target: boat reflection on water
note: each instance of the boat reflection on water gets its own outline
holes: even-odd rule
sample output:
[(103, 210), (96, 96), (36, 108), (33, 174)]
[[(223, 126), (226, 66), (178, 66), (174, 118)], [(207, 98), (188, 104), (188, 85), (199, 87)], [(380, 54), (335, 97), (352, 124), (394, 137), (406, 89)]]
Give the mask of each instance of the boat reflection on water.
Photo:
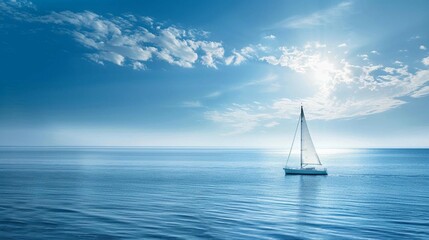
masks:
[(314, 234), (318, 231), (322, 230), (316, 221), (315, 217), (320, 215), (322, 211), (319, 197), (320, 193), (320, 189), (326, 177), (306, 176), (299, 176), (298, 202), (297, 221), (296, 227), (298, 225), (297, 233), (298, 235), (307, 236)]

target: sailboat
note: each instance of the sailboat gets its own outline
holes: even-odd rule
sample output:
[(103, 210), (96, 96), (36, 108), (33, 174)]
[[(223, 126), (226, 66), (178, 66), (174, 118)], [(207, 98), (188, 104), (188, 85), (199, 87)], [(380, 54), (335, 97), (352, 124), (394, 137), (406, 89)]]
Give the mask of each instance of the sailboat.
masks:
[[(301, 111), (298, 123), (296, 128), (295, 133), (290, 151), (287, 160), (285, 168), (284, 166), (285, 175), (327, 175), (327, 169), (322, 167), (322, 165), (311, 138), (307, 125), (304, 113), (303, 107), (301, 105)], [(287, 164), (289, 160), (295, 140), (297, 133), (298, 128), (299, 124), (302, 127), (300, 128), (301, 132), (300, 159), (300, 168), (288, 168)]]

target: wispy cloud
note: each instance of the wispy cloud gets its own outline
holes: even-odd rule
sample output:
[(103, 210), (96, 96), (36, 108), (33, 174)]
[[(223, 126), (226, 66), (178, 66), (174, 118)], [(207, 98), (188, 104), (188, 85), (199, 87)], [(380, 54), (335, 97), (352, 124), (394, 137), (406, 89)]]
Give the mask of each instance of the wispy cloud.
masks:
[(420, 45), (419, 48), (421, 50), (426, 50), (427, 49), (426, 46), (422, 45)]
[(417, 98), (425, 96), (429, 94), (429, 86), (424, 86), (426, 87), (421, 87), (423, 88), (419, 89), (412, 94), (411, 96), (415, 98)]
[(256, 51), (252, 46), (248, 46), (238, 50), (234, 49), (232, 52), (232, 55), (226, 58), (225, 59), (225, 64), (228, 65), (239, 65), (245, 62), (246, 60), (251, 59), (255, 57)]
[(215, 68), (224, 62), (224, 49), (221, 42), (205, 40), (209, 33), (205, 31), (194, 29), (183, 29), (172, 25), (168, 26), (157, 22), (151, 17), (128, 14), (119, 16), (101, 15), (90, 11), (76, 12), (69, 11), (53, 12), (46, 14), (35, 11), (32, 3), (25, 1), (0, 1), (0, 12), (20, 21), (43, 23), (49, 25), (54, 25), (72, 37), (80, 44), (88, 49), (87, 58), (101, 65), (108, 61), (119, 66), (127, 66), (137, 70), (146, 69), (145, 63), (154, 59), (161, 60), (177, 66), (189, 68), (199, 63), (208, 67)]
[(410, 41), (413, 40), (417, 40), (421, 38), (419, 35), (415, 35), (415, 36), (410, 37), (409, 41), (410, 39)]
[(264, 39), (268, 39), (271, 40), (276, 39), (276, 36), (271, 34), (272, 35), (268, 35), (264, 37)]
[(182, 107), (189, 108), (199, 108), (203, 107), (202, 103), (199, 101), (186, 101), (182, 103)]
[(205, 97), (208, 98), (215, 98), (222, 95), (222, 92), (220, 91), (215, 91), (213, 92), (212, 92), (206, 95)]
[(277, 65), (289, 68), (297, 72), (302, 73), (311, 70), (316, 71), (321, 68), (329, 67), (329, 63), (323, 59), (323, 55), (318, 49), (327, 47), (324, 45), (316, 42), (314, 43), (308, 43), (301, 49), (294, 46), (290, 47), (284, 46), (279, 48), (282, 54), (278, 57), (273, 55), (269, 55), (260, 57), (260, 61), (261, 60), (273, 65)]
[[(303, 48), (283, 46), (278, 53), (267, 56), (263, 56), (259, 59), (270, 64), (291, 69), (305, 78), (314, 82), (314, 86), (318, 88), (313, 95), (291, 98), (274, 99), (271, 103), (263, 105), (259, 103), (239, 104), (233, 104), (225, 109), (207, 112), (206, 117), (210, 120), (225, 124), (230, 126), (230, 133), (242, 133), (258, 128), (268, 128), (272, 122), (277, 122), (282, 119), (296, 117), (299, 106), (302, 103), (308, 111), (308, 118), (321, 120), (346, 119), (366, 116), (387, 111), (405, 104), (404, 97), (422, 97), (428, 94), (429, 70), (425, 69), (410, 70), (408, 66), (401, 63), (390, 66), (365, 62), (359, 65), (353, 64), (344, 58), (337, 58), (329, 55), (319, 47), (322, 44), (307, 44)], [(424, 65), (429, 65), (429, 57), (421, 60)], [(243, 122), (248, 122), (243, 128), (239, 125)]]
[(274, 92), (279, 91), (281, 87), (280, 80), (277, 74), (269, 73), (262, 77), (249, 80), (241, 84), (238, 84), (234, 86), (224, 89), (215, 91), (210, 93), (205, 96), (205, 98), (216, 98), (220, 96), (228, 93), (240, 91), (246, 88), (251, 87), (257, 87), (259, 91), (264, 92)]
[(366, 54), (358, 54), (357, 56), (361, 58), (362, 60), (366, 61), (370, 58), (367, 57), (370, 57)]
[(271, 122), (270, 122), (264, 125), (265, 127), (270, 128), (274, 127), (280, 124), (279, 122), (273, 121)]
[(33, 16), (27, 12), (31, 11), (35, 11), (37, 9), (35, 5), (30, 1), (24, 0), (15, 0), (3, 1), (4, 0), (0, 1), (0, 15), (11, 17), (18, 20), (24, 20), (29, 18)]
[(229, 91), (235, 91), (240, 90), (247, 87), (254, 86), (258, 86), (258, 87), (261, 91), (268, 92), (274, 92), (280, 89), (279, 79), (277, 74), (269, 73), (268, 74), (260, 78), (253, 80), (251, 80), (242, 84), (236, 86), (229, 89)]
[(427, 66), (429, 66), (429, 56), (427, 57), (422, 59), (422, 63)]
[(261, 113), (257, 113), (254, 109), (255, 107), (251, 105), (245, 105), (233, 104), (233, 108), (228, 108), (225, 112), (213, 111), (209, 111), (205, 113), (205, 117), (210, 120), (215, 122), (224, 123), (228, 124), (232, 130), (227, 133), (227, 135), (231, 135), (244, 133), (249, 131), (253, 129), (266, 119), (270, 119), (271, 118), (269, 114)]
[(349, 9), (352, 4), (350, 1), (346, 1), (327, 9), (323, 10), (317, 11), (308, 15), (303, 15), (290, 17), (276, 24), (275, 27), (279, 27), (295, 29), (316, 27), (323, 25), (332, 23), (340, 17)]

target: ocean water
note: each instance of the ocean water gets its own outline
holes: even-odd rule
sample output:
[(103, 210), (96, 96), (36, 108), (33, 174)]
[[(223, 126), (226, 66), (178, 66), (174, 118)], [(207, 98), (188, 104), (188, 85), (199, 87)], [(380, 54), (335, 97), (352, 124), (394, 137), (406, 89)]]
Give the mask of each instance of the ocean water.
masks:
[(386, 149), (320, 150), (320, 158), (329, 171), (329, 176), (285, 176), (282, 169), (287, 155), (286, 150), (248, 149), (156, 148), (4, 148), (0, 149), (0, 239), (429, 239), (429, 149)]

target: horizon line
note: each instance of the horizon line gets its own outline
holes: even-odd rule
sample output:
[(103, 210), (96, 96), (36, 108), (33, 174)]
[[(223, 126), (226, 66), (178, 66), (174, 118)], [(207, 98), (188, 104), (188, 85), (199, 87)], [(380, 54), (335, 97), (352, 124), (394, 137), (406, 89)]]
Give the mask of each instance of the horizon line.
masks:
[[(112, 145), (96, 146), (97, 145), (91, 146), (67, 145), (0, 145), (0, 148), (166, 148), (164, 149), (173, 148), (195, 148), (218, 149), (223, 149), (221, 148), (229, 149), (283, 149), (283, 147), (274, 147), (263, 146), (259, 147), (251, 146), (171, 146), (173, 145), (165, 146), (116, 146)], [(340, 147), (336, 148), (322, 147), (317, 149), (322, 149), (326, 150), (327, 149), (429, 149), (429, 146), (423, 147), (390, 146), (390, 147)], [(285, 149), (289, 149), (288, 147), (284, 147)]]

